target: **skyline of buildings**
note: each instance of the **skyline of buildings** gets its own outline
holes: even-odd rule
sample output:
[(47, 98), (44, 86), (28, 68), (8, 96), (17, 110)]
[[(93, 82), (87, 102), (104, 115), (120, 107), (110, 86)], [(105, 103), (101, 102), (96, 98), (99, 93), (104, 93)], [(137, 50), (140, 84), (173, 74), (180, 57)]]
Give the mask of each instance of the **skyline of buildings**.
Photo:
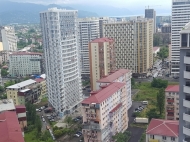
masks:
[(80, 68), (79, 46), (78, 43), (78, 26), (77, 20), (78, 10), (70, 10), (51, 8), (46, 11), (40, 13), (40, 18), (43, 36), (43, 46), (45, 59), (47, 82), (48, 98), (49, 102), (55, 109), (56, 113), (58, 113), (59, 117), (63, 117), (64, 115), (72, 113), (77, 107), (82, 100), (83, 99), (82, 92)]

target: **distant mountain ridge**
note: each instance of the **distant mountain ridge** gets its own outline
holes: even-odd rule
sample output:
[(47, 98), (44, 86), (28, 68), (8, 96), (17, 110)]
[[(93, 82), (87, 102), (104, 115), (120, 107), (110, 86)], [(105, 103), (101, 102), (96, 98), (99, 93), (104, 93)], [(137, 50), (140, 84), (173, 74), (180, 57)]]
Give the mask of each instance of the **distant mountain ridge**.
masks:
[[(7, 1), (1, 1), (0, 4), (0, 25), (4, 25), (14, 23), (24, 24), (27, 23), (39, 23), (40, 21), (39, 13), (48, 9), (48, 8), (55, 7), (66, 9), (74, 9), (68, 6), (63, 6), (52, 4), (47, 6), (38, 4), (28, 3), (22, 3)], [(79, 10), (78, 12), (78, 16), (79, 18), (88, 17), (95, 17), (99, 16), (95, 13), (87, 11)]]

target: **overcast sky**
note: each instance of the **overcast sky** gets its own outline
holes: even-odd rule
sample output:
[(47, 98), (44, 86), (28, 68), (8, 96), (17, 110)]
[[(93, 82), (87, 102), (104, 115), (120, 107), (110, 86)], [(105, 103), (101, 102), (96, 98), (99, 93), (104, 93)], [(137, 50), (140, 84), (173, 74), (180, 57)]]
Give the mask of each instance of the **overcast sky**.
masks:
[(171, 0), (13, 0), (11, 1), (24, 2), (38, 3), (43, 4), (53, 4), (51, 3), (58, 4), (79, 4), (83, 5), (83, 4), (87, 5), (88, 4), (92, 6), (93, 5), (108, 5), (118, 7), (125, 8), (140, 7), (144, 7), (149, 5), (151, 9), (151, 6), (154, 6), (154, 8), (159, 7), (155, 5), (161, 5), (161, 7), (166, 7), (171, 8)]

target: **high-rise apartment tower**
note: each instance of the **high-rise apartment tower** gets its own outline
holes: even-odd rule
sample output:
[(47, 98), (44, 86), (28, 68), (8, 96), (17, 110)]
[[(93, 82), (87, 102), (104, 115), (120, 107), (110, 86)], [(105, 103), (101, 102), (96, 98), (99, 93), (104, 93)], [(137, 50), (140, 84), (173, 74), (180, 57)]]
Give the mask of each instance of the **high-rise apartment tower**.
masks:
[(189, 0), (172, 0), (172, 19), (171, 34), (172, 34), (171, 38), (172, 50), (171, 71), (171, 75), (174, 76), (179, 76), (180, 52), (180, 33), (179, 33), (184, 26), (190, 21), (190, 2)]
[(156, 33), (156, 11), (153, 9), (145, 9), (145, 18), (149, 19), (153, 19), (154, 20), (154, 24), (153, 29), (154, 33)]
[(77, 19), (78, 11), (74, 10), (67, 10), (63, 9), (51, 8), (44, 12), (41, 12), (40, 15), (41, 25), (43, 37), (43, 45), (45, 57), (46, 71), (47, 79), (48, 98), (50, 103), (55, 109), (59, 114), (61, 118), (64, 115), (72, 112), (77, 106), (81, 102), (82, 98), (81, 81), (79, 61), (79, 52), (77, 30), (78, 26), (77, 25)]

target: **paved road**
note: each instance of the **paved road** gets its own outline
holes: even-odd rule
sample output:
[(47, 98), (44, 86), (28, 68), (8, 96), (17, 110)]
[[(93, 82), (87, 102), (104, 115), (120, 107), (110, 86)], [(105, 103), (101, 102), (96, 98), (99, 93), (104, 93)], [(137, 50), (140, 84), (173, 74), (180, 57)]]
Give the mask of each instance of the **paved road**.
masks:
[(134, 117), (132, 117), (133, 112), (135, 109), (136, 108), (140, 106), (141, 105), (142, 107), (142, 103), (140, 102), (134, 102), (133, 100), (132, 106), (129, 110), (128, 112), (129, 122), (129, 126), (127, 130), (131, 132), (131, 137), (129, 141), (130, 142), (138, 142), (140, 140), (142, 133), (143, 135), (144, 129), (142, 128), (134, 127), (130, 127), (130, 124), (133, 123), (134, 119)]

